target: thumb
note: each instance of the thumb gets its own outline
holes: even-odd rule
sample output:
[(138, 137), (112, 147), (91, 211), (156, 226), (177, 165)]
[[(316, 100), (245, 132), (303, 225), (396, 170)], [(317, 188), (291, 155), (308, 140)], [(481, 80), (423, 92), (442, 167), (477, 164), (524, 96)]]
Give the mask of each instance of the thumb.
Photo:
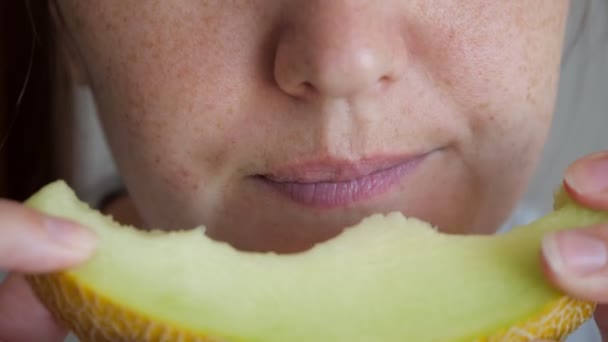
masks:
[(0, 259), (0, 270), (14, 271), (26, 273), (48, 272), (73, 266), (83, 261), (92, 254), (96, 241), (94, 233), (71, 222), (43, 215), (36, 211), (17, 203), (5, 200), (0, 200)]
[(0, 284), (0, 341), (12, 342), (31, 341), (41, 341), (56, 342), (63, 341), (67, 334), (67, 330), (63, 328), (57, 323), (53, 317), (36, 298), (33, 292), (23, 277), (19, 275), (11, 274), (4, 282)]
[(599, 303), (608, 303), (608, 225), (598, 225), (593, 227), (562, 231), (550, 234), (545, 237), (542, 244), (542, 260), (545, 272), (549, 280), (560, 289), (574, 297)]

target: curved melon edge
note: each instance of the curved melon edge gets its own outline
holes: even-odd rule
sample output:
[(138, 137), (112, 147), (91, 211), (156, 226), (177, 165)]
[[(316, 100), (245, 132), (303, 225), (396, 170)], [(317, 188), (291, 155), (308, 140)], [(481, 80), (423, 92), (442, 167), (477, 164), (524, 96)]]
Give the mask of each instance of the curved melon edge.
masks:
[[(137, 313), (128, 308), (113, 302), (101, 294), (93, 292), (87, 284), (77, 281), (69, 271), (27, 276), (28, 281), (39, 298), (56, 317), (84, 341), (115, 341), (126, 337), (138, 338), (142, 337), (127, 335), (133, 331), (146, 331), (150, 338), (165, 336), (179, 336), (186, 341), (214, 342), (221, 341), (242, 342), (241, 338), (220, 336), (211, 332), (192, 331), (176, 322), (161, 322), (143, 313)], [(563, 296), (547, 304), (538, 314), (532, 315), (527, 319), (508, 328), (498, 330), (483, 337), (472, 337), (470, 341), (528, 341), (532, 338), (561, 338), (570, 334), (593, 315), (595, 304)], [(107, 317), (112, 317), (129, 319), (137, 326), (123, 327), (111, 323), (119, 322), (123, 319), (116, 319), (101, 327), (95, 325), (94, 318)], [(562, 188), (555, 193), (555, 208), (559, 209), (567, 205), (576, 205)], [(103, 215), (103, 219), (109, 224), (140, 232), (134, 227), (122, 225), (114, 220), (111, 216)], [(38, 192), (26, 202), (35, 207)], [(49, 186), (57, 185), (68, 186), (62, 180), (49, 184)], [(91, 210), (85, 203), (80, 202), (84, 209)], [(562, 310), (569, 310), (570, 314), (563, 315)], [(558, 320), (552, 324), (548, 324), (552, 320)], [(204, 227), (197, 228), (204, 231)]]

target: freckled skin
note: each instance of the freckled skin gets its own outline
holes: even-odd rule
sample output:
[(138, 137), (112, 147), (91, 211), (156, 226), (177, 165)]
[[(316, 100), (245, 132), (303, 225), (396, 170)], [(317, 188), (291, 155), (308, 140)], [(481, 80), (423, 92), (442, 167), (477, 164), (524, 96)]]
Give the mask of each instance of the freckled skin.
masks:
[[(489, 233), (498, 228), (524, 190), (535, 167), (551, 122), (569, 1), (564, 0), (513, 1), (459, 0), (369, 1), (357, 0), (148, 1), (124, 0), (87, 1), (61, 0), (57, 1), (76, 51), (71, 60), (83, 73), (95, 93), (102, 124), (137, 211), (148, 227), (181, 228), (207, 224), (210, 236), (227, 241), (242, 249), (294, 251), (335, 235), (341, 229), (374, 212), (398, 211), (432, 222), (448, 233)], [(392, 192), (350, 207), (328, 211), (304, 208), (262, 188), (250, 176), (311, 157), (331, 157), (353, 160), (372, 155), (413, 154), (437, 150)]]

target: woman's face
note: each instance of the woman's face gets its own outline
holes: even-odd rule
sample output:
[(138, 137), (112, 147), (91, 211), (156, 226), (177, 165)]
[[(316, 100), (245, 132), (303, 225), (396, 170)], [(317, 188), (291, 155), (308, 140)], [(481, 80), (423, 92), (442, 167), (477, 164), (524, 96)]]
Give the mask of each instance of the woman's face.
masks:
[(210, 236), (248, 250), (296, 251), (333, 236), (371, 213), (397, 211), (429, 221), (444, 231), (454, 233), (489, 233), (502, 223), (525, 188), (542, 149), (552, 115), (569, 0), (506, 1), (452, 0), (371, 1), (367, 0), (253, 0), (249, 1), (199, 0), (109, 0), (99, 1), (57, 0), (75, 58), (95, 94), (102, 123), (122, 175), (140, 215), (151, 228), (188, 228), (204, 223)]

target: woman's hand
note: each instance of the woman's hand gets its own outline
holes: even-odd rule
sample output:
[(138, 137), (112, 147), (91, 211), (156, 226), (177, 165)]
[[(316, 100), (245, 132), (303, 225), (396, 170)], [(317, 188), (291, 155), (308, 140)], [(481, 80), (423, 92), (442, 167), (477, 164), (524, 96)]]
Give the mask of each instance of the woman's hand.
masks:
[[(603, 341), (608, 342), (608, 225), (598, 225), (574, 231), (563, 231), (549, 235), (544, 239), (542, 249), (542, 259), (547, 276), (555, 285), (570, 295), (599, 303), (595, 318), (600, 329)], [(577, 161), (568, 168), (565, 175), (564, 184), (570, 195), (577, 201), (583, 205), (601, 210), (608, 210), (608, 151), (594, 154)]]
[(22, 274), (54, 271), (75, 265), (86, 260), (93, 252), (96, 240), (92, 233), (72, 223), (42, 215), (31, 209), (10, 201), (0, 200), (0, 270), (10, 272), (6, 280), (0, 284), (0, 342), (63, 341), (68, 332), (59, 326), (52, 317), (36, 299), (32, 291), (23, 278)]

